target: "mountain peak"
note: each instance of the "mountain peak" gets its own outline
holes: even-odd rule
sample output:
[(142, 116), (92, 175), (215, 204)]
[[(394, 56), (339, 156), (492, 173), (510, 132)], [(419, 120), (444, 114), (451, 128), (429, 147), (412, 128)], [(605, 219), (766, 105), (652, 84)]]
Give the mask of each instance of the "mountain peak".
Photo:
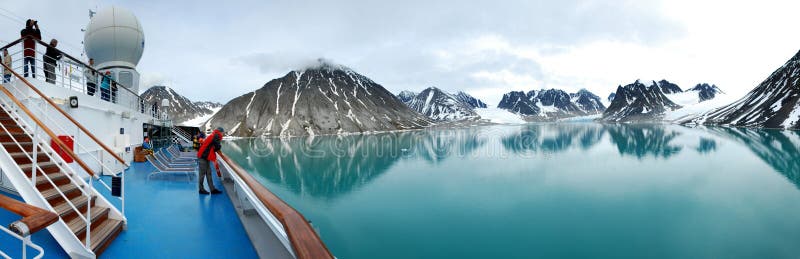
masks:
[[(800, 87), (798, 87), (800, 80), (800, 51), (798, 53), (773, 72), (762, 82), (742, 98), (731, 104), (710, 111), (688, 120), (683, 123), (706, 124), (745, 127), (758, 127), (792, 129), (800, 129)], [(701, 88), (706, 87), (701, 84)]]
[[(610, 122), (618, 122), (647, 121), (663, 117), (666, 111), (678, 109), (682, 107), (669, 100), (665, 95), (661, 87), (654, 81), (649, 87), (642, 83), (641, 80), (637, 80), (633, 83), (625, 86), (619, 86), (610, 105), (603, 114), (602, 120)], [(668, 88), (672, 89), (671, 84)]]
[(258, 89), (235, 98), (222, 107), (219, 112), (203, 125), (207, 128), (221, 126), (228, 129), (228, 133), (234, 136), (279, 136), (283, 137), (294, 136), (376, 132), (425, 128), (431, 125), (430, 120), (411, 110), (392, 93), (370, 79), (346, 67), (320, 58), (314, 65), (309, 66), (304, 70), (291, 71), (282, 77), (271, 80)]
[(405, 103), (412, 109), (436, 121), (454, 121), (469, 120), (478, 118), (477, 112), (475, 113), (473, 104), (466, 102), (459, 96), (447, 93), (436, 87), (431, 86), (423, 90), (413, 98)]
[(297, 72), (303, 72), (315, 70), (336, 71), (348, 71), (352, 72), (353, 70), (343, 65), (337, 63), (331, 60), (323, 58), (318, 58), (311, 62), (304, 67), (294, 71)]
[(163, 100), (167, 100), (170, 105), (166, 111), (169, 116), (174, 122), (178, 124), (192, 120), (194, 120), (199, 117), (209, 115), (214, 113), (213, 109), (222, 105), (209, 102), (205, 104), (202, 102), (192, 102), (186, 97), (178, 93), (173, 89), (167, 86), (161, 85), (157, 85), (149, 88), (143, 93), (142, 92), (141, 97), (146, 104), (150, 105), (155, 104), (159, 106)]

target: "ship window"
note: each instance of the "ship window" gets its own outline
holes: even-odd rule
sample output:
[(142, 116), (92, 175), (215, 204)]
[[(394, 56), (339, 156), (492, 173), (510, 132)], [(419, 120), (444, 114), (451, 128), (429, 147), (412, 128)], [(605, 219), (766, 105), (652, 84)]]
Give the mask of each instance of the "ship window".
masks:
[(131, 87), (133, 84), (133, 75), (131, 72), (127, 71), (120, 71), (118, 74), (118, 82), (127, 88)]

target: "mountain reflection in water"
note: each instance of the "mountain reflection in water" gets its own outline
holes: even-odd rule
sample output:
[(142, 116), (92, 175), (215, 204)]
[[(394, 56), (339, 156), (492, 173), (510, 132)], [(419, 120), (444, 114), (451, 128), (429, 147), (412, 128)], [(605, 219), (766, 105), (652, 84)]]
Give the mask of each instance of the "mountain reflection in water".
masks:
[[(671, 159), (688, 148), (700, 154), (709, 154), (717, 151), (719, 138), (731, 140), (745, 145), (758, 157), (800, 188), (800, 134), (796, 131), (765, 130), (715, 127), (692, 128), (670, 125), (610, 125), (591, 123), (566, 123), (562, 124), (533, 124), (517, 127), (507, 126), (415, 131), (366, 135), (326, 136), (284, 139), (269, 138), (244, 139), (227, 141), (223, 150), (256, 176), (285, 187), (293, 192), (318, 198), (333, 199), (362, 187), (379, 177), (400, 160), (421, 160), (435, 165), (453, 157), (521, 155), (552, 155), (571, 150), (589, 150), (601, 144), (610, 144), (623, 157), (632, 157), (638, 160), (649, 159)], [(687, 132), (700, 137), (684, 136)]]

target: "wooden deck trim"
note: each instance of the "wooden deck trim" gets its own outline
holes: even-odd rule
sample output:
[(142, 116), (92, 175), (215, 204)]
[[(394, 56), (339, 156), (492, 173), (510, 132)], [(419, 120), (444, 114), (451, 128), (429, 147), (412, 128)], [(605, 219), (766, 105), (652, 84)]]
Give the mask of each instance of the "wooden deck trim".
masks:
[(244, 181), (257, 197), (261, 203), (265, 205), (274, 216), (282, 223), (291, 243), (295, 256), (300, 259), (334, 258), (331, 253), (315, 231), (302, 214), (297, 211), (278, 197), (269, 191), (236, 163), (221, 152), (217, 155), (228, 164), (234, 172)]

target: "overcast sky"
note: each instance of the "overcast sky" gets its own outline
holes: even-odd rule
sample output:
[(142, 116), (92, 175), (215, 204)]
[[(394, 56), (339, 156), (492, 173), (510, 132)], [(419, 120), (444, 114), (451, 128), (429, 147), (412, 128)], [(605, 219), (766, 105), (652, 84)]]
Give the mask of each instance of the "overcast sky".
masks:
[(23, 18), (39, 19), (46, 39), (59, 37), (61, 47), (77, 56), (82, 50), (82, 29), (88, 22), (88, 10), (116, 5), (133, 11), (143, 25), (147, 45), (138, 69), (142, 75), (142, 90), (154, 84), (166, 84), (193, 100), (226, 101), (262, 86), (267, 82), (320, 57), (350, 67), (396, 93), (405, 89), (418, 91), (432, 85), (450, 91), (463, 90), (495, 106), (507, 91), (559, 88), (572, 92), (584, 87), (604, 98), (619, 85), (633, 82), (637, 78), (671, 80), (685, 89), (702, 82), (715, 83), (731, 95), (742, 96), (800, 50), (800, 37), (795, 20), (800, 1), (704, 1), (698, 0), (642, 1), (589, 0), (585, 1), (488, 0), (442, 1), (413, 0), (395, 1), (344, 0), (332, 1), (76, 1), (0, 0), (0, 40), (7, 42), (18, 38)]

